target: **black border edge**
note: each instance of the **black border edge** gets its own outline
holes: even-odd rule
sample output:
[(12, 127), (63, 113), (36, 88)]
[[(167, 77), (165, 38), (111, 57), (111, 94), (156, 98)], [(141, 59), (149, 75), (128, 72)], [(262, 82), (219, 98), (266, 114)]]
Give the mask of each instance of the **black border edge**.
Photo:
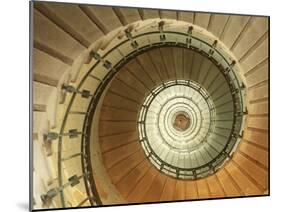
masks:
[(270, 71), (271, 73), (270, 66), (270, 16), (268, 16), (268, 196), (270, 196), (270, 190), (271, 186), (270, 181), (270, 154), (271, 156), (270, 149), (270, 143), (271, 145), (270, 138)]
[(29, 164), (29, 211), (33, 211), (33, 181), (34, 183), (33, 176), (33, 88), (33, 38), (33, 5), (33, 0), (29, 1), (29, 114)]

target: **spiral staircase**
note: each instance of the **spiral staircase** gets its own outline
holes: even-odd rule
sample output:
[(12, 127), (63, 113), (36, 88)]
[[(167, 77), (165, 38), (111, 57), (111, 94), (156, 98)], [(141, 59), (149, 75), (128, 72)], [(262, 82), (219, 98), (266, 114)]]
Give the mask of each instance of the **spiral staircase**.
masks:
[(31, 2), (31, 20), (33, 24), (33, 47), (32, 51), (33, 65), (33, 137), (32, 146), (33, 154), (32, 185), (34, 209), (46, 208), (79, 207), (165, 201), (220, 198), (224, 197), (268, 195), (269, 191), (268, 178), (268, 30), (268, 17), (259, 17), (148, 9), (97, 6), (39, 2)]

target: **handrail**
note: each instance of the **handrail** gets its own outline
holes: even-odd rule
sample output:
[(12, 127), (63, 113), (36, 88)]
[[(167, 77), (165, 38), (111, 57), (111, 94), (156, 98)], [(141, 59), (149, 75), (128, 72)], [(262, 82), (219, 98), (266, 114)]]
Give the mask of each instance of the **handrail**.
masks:
[[(103, 91), (121, 67), (124, 65), (134, 57), (146, 51), (150, 50), (154, 48), (165, 47), (176, 47), (187, 48), (186, 43), (163, 41), (158, 42), (154, 43), (140, 47), (134, 50), (123, 58), (116, 64), (112, 67), (98, 87), (95, 92), (88, 107), (84, 122), (83, 129), (84, 134), (82, 136), (82, 148), (87, 148), (82, 150), (86, 157), (81, 157), (81, 161), (84, 172), (88, 172), (92, 173), (92, 171), (89, 144), (90, 146), (89, 136), (83, 136), (86, 135), (90, 135), (90, 128), (94, 114), (95, 114), (96, 108)], [(95, 182), (92, 175), (88, 178), (84, 177), (84, 180), (87, 193), (89, 197), (95, 196), (95, 201), (91, 201), (92, 206), (95, 202), (98, 204), (102, 204), (96, 189)], [(63, 186), (62, 177), (61, 163), (62, 157), (61, 153), (62, 145), (62, 137), (60, 137), (58, 144), (58, 178), (59, 186)], [(76, 96), (76, 93), (73, 93), (70, 100), (64, 116), (60, 131), (60, 134), (64, 132), (65, 127), (70, 110)], [(82, 79), (76, 89), (80, 89), (85, 81), (89, 75), (101, 61), (99, 59), (89, 70)], [(104, 54), (102, 57), (104, 59), (112, 52), (122, 45), (127, 43), (130, 39), (126, 39), (121, 42)], [(230, 68), (229, 71), (234, 76), (239, 85), (240, 81), (234, 72), (233, 68), (220, 52), (216, 52), (220, 54)], [(133, 36), (133, 39), (143, 36), (155, 34), (161, 35), (159, 31), (153, 31)], [(174, 34), (181, 35), (186, 37), (190, 37), (190, 35), (184, 33), (169, 31), (164, 31), (163, 34)], [(65, 207), (64, 194), (63, 196), (63, 189), (60, 193), (62, 207)], [(203, 55), (205, 54), (199, 50), (194, 46), (190, 45), (189, 48)], [(241, 102), (243, 102), (243, 98), (240, 88), (239, 91), (239, 95), (235, 94)], [(195, 37), (191, 36), (192, 39), (199, 40), (207, 45), (211, 48), (213, 47), (206, 42)], [(236, 122), (236, 114), (234, 114), (234, 119)], [(232, 128), (231, 133), (235, 132)], [(221, 71), (225, 72), (225, 68)], [(90, 181), (90, 185), (88, 185), (88, 181)], [(241, 108), (244, 108), (243, 103)], [(235, 104), (233, 108), (236, 108)]]

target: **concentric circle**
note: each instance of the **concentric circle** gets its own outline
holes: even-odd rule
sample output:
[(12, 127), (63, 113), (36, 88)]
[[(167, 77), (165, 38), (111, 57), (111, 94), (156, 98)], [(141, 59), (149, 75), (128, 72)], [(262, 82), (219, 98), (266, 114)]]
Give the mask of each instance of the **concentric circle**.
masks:
[[(216, 128), (216, 112), (215, 105), (210, 94), (199, 84), (190, 80), (177, 80), (164, 83), (154, 88), (146, 98), (139, 114), (138, 124), (138, 128), (141, 144), (146, 155), (154, 166), (161, 171), (173, 177), (185, 179), (192, 179), (206, 176), (213, 173), (228, 157), (233, 146), (229, 147), (230, 140), (224, 135), (220, 133), (220, 125)], [(233, 138), (234, 144), (238, 138)], [(226, 139), (219, 139), (224, 136)]]
[[(189, 86), (185, 85), (176, 85), (166, 88), (154, 98), (150, 105), (150, 109), (147, 113), (146, 125), (151, 125), (151, 123), (155, 123), (152, 130), (147, 130), (147, 136), (152, 146), (160, 144), (162, 142), (175, 151), (180, 152), (192, 151), (193, 147), (201, 143), (203, 138), (205, 138), (211, 125), (210, 111), (213, 107), (213, 103), (209, 100), (209, 104), (211, 108), (209, 108), (207, 103), (202, 95), (191, 87), (189, 82)], [(173, 125), (174, 120), (177, 115), (187, 113), (191, 120), (191, 125), (186, 131), (178, 131)], [(159, 147), (154, 150), (156, 154), (159, 153)], [(174, 94), (175, 89), (178, 92), (176, 98)]]
[[(175, 154), (189, 152), (193, 151), (195, 147), (198, 148), (198, 145), (202, 144), (213, 123), (214, 117), (214, 108), (212, 100), (200, 90), (204, 89), (194, 82), (190, 81), (173, 82), (172, 84), (168, 82), (169, 86), (162, 85), (162, 90), (153, 99), (150, 103), (146, 115), (145, 126), (150, 127), (146, 129), (147, 138), (152, 149), (162, 160), (166, 160), (167, 153), (171, 151)], [(178, 127), (174, 125), (177, 120), (177, 125), (180, 121), (184, 122)], [(188, 122), (188, 128), (187, 125), (187, 120)]]
[(189, 115), (186, 113), (182, 111), (179, 112), (174, 116), (173, 121), (173, 126), (176, 130), (180, 131), (184, 131), (188, 129), (190, 125), (191, 120), (190, 119)]

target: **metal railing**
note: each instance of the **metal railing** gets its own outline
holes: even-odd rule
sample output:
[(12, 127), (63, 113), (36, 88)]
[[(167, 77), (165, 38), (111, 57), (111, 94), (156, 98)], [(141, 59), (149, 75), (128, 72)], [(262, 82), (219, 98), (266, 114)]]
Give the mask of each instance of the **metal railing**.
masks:
[[(174, 81), (169, 81), (165, 83), (161, 84), (152, 90), (150, 94), (146, 98), (139, 114), (138, 124), (139, 134), (140, 141), (143, 148), (148, 159), (161, 171), (172, 176), (176, 176), (176, 178), (180, 178), (187, 179), (189, 176), (194, 177), (193, 173), (198, 169), (194, 169), (196, 168), (190, 169), (183, 168), (168, 163), (164, 160), (154, 151), (150, 144), (150, 140), (148, 139), (147, 130), (147, 116), (150, 106), (159, 93), (171, 87), (179, 85), (194, 89), (198, 92), (198, 95), (201, 95), (205, 101), (208, 107), (208, 113), (210, 114), (209, 121), (210, 124), (207, 130), (207, 133), (199, 139), (202, 141), (206, 140), (210, 132), (214, 130), (215, 116), (215, 109), (212, 101), (210, 96), (206, 90), (201, 86), (197, 83), (191, 80), (172, 80)], [(171, 150), (175, 149), (169, 145), (165, 140), (161, 133), (159, 133), (162, 140)], [(198, 148), (198, 144), (196, 146), (188, 151), (192, 151), (196, 148)], [(180, 96), (176, 96), (171, 99), (177, 98)], [(167, 101), (171, 101), (170, 97)], [(192, 97), (188, 100), (191, 101)], [(188, 174), (190, 171), (191, 175)], [(158, 129), (160, 127), (157, 125)], [(208, 167), (210, 165), (205, 165)], [(158, 130), (159, 132), (162, 130)], [(159, 124), (159, 118), (158, 121)]]
[[(100, 205), (102, 202), (98, 194), (92, 172), (90, 149), (90, 129), (97, 107), (99, 101), (103, 92), (120, 68), (124, 66), (130, 60), (138, 55), (155, 48), (174, 47), (186, 48), (197, 52), (209, 58), (216, 66), (220, 68), (222, 74), (229, 83), (229, 87), (233, 93), (233, 105), (235, 109), (235, 113), (233, 119), (235, 124), (231, 130), (231, 136), (229, 139), (228, 144), (224, 149), (221, 154), (210, 163), (211, 166), (217, 167), (225, 157), (229, 157), (236, 143), (237, 137), (241, 136), (241, 127), (243, 123), (243, 117), (245, 109), (243, 102), (244, 97), (240, 88), (241, 86), (241, 80), (236, 75), (233, 66), (229, 60), (213, 46), (205, 41), (187, 33), (183, 33), (170, 31), (154, 31), (134, 36), (121, 42), (98, 59), (94, 65), (89, 70), (82, 79), (76, 89), (78, 90), (82, 90), (83, 84), (89, 75), (94, 71), (98, 64), (104, 63), (104, 67), (108, 69), (108, 72), (103, 79), (95, 91), (91, 96), (91, 100), (87, 109), (84, 121), (82, 138), (81, 141), (81, 165), (84, 173), (91, 173), (88, 175), (84, 175), (84, 183), (89, 199), (85, 201), (89, 201), (91, 205)], [(132, 51), (115, 64), (111, 64), (107, 57), (113, 52), (123, 45), (130, 45), (133, 39)], [(63, 137), (59, 137), (58, 148), (58, 177), (59, 187), (63, 186), (62, 167), (62, 153)], [(73, 92), (64, 116), (60, 131), (60, 135), (64, 133), (69, 114), (73, 103), (78, 93)], [(137, 39), (149, 35), (159, 35), (159, 42), (140, 44)], [(209, 52), (202, 51), (202, 45), (220, 55), (224, 63), (218, 63), (213, 57)], [(183, 37), (186, 42), (176, 41), (169, 41), (168, 35), (170, 34)], [(63, 189), (59, 191), (62, 207), (65, 207), (64, 191)], [(190, 175), (197, 177), (196, 170), (187, 170), (192, 172)], [(200, 47), (193, 45), (193, 41), (197, 41), (200, 43)], [(180, 173), (177, 169), (175, 173)], [(205, 169), (205, 166), (199, 168)], [(242, 119), (241, 123), (238, 119)], [(163, 35), (167, 35), (164, 38)]]

